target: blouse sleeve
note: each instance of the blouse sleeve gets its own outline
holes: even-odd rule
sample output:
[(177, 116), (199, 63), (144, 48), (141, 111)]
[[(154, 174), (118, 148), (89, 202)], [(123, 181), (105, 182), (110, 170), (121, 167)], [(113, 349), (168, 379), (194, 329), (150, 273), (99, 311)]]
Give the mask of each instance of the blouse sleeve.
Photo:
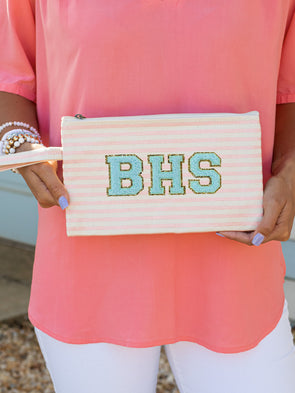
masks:
[(34, 0), (0, 0), (0, 36), (1, 40), (0, 73), (0, 90), (20, 95), (34, 102), (36, 101), (35, 63), (35, 23)]
[(293, 11), (293, 16), (286, 32), (282, 50), (280, 67), (279, 74), (277, 92), (277, 104), (281, 104), (286, 103), (295, 102), (295, 11)]

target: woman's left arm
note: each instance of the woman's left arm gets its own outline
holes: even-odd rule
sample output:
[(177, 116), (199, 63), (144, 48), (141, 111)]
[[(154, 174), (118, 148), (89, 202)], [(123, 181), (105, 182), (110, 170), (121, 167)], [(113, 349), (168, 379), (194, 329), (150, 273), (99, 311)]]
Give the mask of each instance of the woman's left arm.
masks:
[(254, 232), (232, 232), (228, 231), (219, 233), (227, 238), (251, 245), (259, 246), (261, 244), (272, 240), (285, 241), (289, 239), (295, 214), (295, 103), (288, 103), (284, 104), (278, 104), (276, 108), (276, 118), (275, 137), (272, 166), (272, 176), (265, 185), (263, 200), (263, 218)]

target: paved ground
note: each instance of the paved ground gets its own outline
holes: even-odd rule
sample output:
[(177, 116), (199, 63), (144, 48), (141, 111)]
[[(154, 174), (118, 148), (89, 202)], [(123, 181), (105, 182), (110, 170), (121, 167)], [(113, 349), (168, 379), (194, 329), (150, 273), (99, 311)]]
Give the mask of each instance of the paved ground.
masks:
[(34, 252), (34, 248), (30, 246), (0, 238), (0, 321), (7, 320), (27, 314), (30, 290)]

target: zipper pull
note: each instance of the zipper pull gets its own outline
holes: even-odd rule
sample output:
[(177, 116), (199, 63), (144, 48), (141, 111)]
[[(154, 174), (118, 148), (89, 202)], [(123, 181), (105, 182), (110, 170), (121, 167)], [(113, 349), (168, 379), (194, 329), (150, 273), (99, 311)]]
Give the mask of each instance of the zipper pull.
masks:
[(86, 117), (81, 114), (76, 114), (74, 117), (78, 119), (85, 119)]

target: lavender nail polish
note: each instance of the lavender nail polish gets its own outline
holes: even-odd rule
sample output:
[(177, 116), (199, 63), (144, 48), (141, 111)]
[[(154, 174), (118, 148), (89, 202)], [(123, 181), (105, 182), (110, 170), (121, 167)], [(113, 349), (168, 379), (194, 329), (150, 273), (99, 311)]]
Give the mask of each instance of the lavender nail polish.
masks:
[(65, 196), (61, 196), (58, 201), (60, 206), (62, 210), (66, 209), (68, 206), (68, 202)]
[(254, 237), (252, 241), (252, 244), (256, 246), (257, 246), (261, 245), (262, 241), (263, 243), (264, 237), (261, 233), (257, 233)]
[(225, 237), (225, 236), (217, 232), (216, 231), (216, 235), (217, 235), (221, 237)]

